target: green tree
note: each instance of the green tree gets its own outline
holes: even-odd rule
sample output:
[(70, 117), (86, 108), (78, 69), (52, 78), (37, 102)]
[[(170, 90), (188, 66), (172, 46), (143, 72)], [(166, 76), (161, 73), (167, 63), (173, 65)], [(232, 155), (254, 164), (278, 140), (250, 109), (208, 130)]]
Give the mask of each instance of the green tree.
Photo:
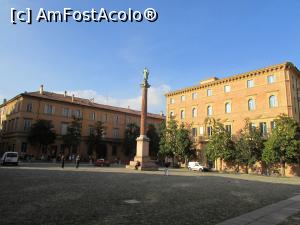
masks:
[(263, 144), (263, 140), (261, 136), (260, 132), (257, 128), (253, 127), (251, 127), (251, 125), (248, 119), (246, 119), (245, 127), (244, 128), (240, 133), (237, 138), (236, 147), (235, 157), (235, 161), (237, 164), (237, 170), (239, 170), (239, 164), (242, 163), (246, 165), (246, 173), (248, 173), (248, 168), (256, 163), (256, 162), (261, 160), (262, 152), (264, 146)]
[(133, 158), (136, 151), (136, 140), (137, 138), (140, 134), (140, 128), (137, 124), (133, 123), (129, 123), (131, 124), (128, 124), (125, 130), (124, 144), (125, 152), (126, 155), (131, 157), (132, 158)]
[(222, 171), (222, 160), (226, 161), (233, 162), (235, 158), (235, 146), (230, 134), (224, 127), (220, 122), (212, 118), (209, 119), (205, 121), (211, 126), (212, 132), (210, 136), (207, 144), (205, 150), (206, 157), (211, 161), (213, 161), (219, 158), (221, 163), (220, 168)]
[(81, 141), (81, 131), (82, 127), (81, 120), (80, 118), (73, 117), (73, 119), (70, 125), (68, 126), (66, 134), (62, 136), (63, 142), (69, 150), (69, 155), (72, 151), (72, 153), (76, 153), (77, 151), (77, 149)]
[(55, 142), (56, 136), (53, 125), (52, 125), (51, 121), (45, 120), (37, 120), (31, 127), (29, 131), (28, 136), (27, 138), (29, 143), (34, 146), (38, 147), (39, 152), (41, 152), (41, 148), (45, 146), (47, 150), (48, 145), (52, 144)]
[(176, 152), (175, 153), (178, 157), (180, 159), (184, 159), (186, 167), (187, 167), (187, 163), (191, 156), (194, 156), (195, 151), (193, 147), (193, 141), (191, 135), (191, 130), (182, 123), (178, 128), (177, 132), (176, 133), (176, 143), (177, 145), (175, 150)]
[(147, 136), (150, 140), (149, 145), (149, 154), (152, 158), (156, 158), (159, 150), (159, 146), (160, 138), (156, 128), (153, 124), (149, 124), (147, 132)]
[(271, 134), (268, 139), (265, 143), (265, 148), (264, 148), (262, 157), (264, 161), (268, 164), (280, 162), (281, 168), (281, 176), (285, 176), (285, 163), (299, 158), (300, 152), (299, 146), (299, 142), (297, 139), (298, 124), (294, 119), (284, 114), (281, 114), (274, 120), (275, 124), (275, 128), (273, 129)]
[(99, 121), (95, 123), (92, 128), (92, 131), (88, 137), (87, 141), (88, 149), (88, 154), (90, 155), (94, 155), (92, 154), (96, 153), (97, 157), (104, 158), (106, 157), (107, 149), (106, 145), (103, 139), (104, 135), (104, 127), (102, 122), (100, 121)]
[(177, 122), (173, 119), (172, 119), (167, 122), (167, 125), (165, 121), (162, 122), (160, 132), (160, 144), (159, 154), (162, 159), (164, 159), (166, 156), (170, 157), (174, 157), (176, 152), (177, 144), (177, 132), (178, 126)]

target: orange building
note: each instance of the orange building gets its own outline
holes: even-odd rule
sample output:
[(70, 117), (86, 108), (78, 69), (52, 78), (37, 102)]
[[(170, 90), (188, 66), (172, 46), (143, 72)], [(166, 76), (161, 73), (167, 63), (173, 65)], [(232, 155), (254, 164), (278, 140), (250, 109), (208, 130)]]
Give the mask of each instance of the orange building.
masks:
[(192, 133), (198, 144), (198, 149), (197, 153), (200, 161), (205, 162), (203, 147), (211, 133), (211, 127), (205, 123), (205, 119), (212, 117), (219, 120), (226, 126), (224, 127), (234, 135), (245, 126), (245, 119), (248, 118), (253, 126), (260, 128), (262, 135), (267, 135), (271, 130), (274, 125), (273, 121), (279, 114), (284, 113), (293, 118), (299, 122), (300, 116), (299, 108), (300, 94), (300, 72), (292, 63), (288, 62), (255, 70), (221, 79), (215, 77), (202, 81), (197, 85), (170, 92), (166, 94), (167, 102), (167, 121), (172, 117), (180, 123), (182, 122), (190, 124), (192, 128)]
[[(57, 155), (64, 151), (64, 145), (62, 139), (62, 135), (66, 134), (68, 125), (70, 124), (74, 116), (82, 119), (82, 138), (79, 150), (83, 157), (87, 159), (87, 148), (86, 139), (89, 135), (94, 124), (98, 121), (102, 121), (105, 129), (105, 134), (104, 139), (107, 149), (106, 158), (110, 160), (117, 158), (121, 160), (130, 160), (124, 153), (123, 143), (126, 126), (131, 123), (136, 123), (138, 126), (140, 122), (140, 111), (124, 108), (116, 107), (95, 103), (87, 99), (78, 98), (73, 96), (68, 96), (66, 92), (62, 94), (53, 93), (44, 91), (42, 86), (38, 92), (26, 92), (18, 95), (0, 105), (0, 128), (2, 133), (1, 148), (1, 152), (8, 151), (17, 151), (21, 154), (32, 154), (37, 158), (41, 157), (41, 153), (37, 152), (36, 148), (30, 145), (27, 140), (28, 131), (33, 123), (40, 119), (46, 120), (50, 120), (54, 126), (57, 137), (55, 143), (48, 148), (44, 153)], [(164, 119), (164, 115), (153, 114), (149, 113), (147, 123), (158, 126)]]

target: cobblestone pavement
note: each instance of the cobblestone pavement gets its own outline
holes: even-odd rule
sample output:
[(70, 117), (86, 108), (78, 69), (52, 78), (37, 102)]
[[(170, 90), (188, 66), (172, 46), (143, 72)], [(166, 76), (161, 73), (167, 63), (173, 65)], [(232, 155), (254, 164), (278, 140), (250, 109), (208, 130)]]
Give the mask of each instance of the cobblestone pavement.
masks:
[(133, 171), (122, 168), (96, 168), (89, 165), (83, 165), (77, 170), (72, 164), (66, 165), (66, 169), (62, 169), (56, 164), (22, 164), (18, 167), (0, 167), (0, 209), (1, 215), (0, 224), (45, 225), (63, 224), (71, 225), (118, 224), (214, 224), (235, 217), (253, 210), (291, 197), (300, 194), (300, 178), (272, 178), (255, 176), (189, 172), (184, 170), (170, 170), (171, 176), (164, 176), (162, 171), (150, 172)]

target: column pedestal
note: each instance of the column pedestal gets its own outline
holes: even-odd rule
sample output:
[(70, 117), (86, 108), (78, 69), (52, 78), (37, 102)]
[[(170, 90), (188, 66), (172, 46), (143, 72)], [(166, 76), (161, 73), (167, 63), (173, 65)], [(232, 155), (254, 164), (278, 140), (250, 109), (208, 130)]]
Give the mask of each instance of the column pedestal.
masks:
[(158, 166), (155, 163), (155, 161), (151, 160), (149, 156), (149, 138), (145, 135), (141, 135), (135, 140), (137, 140), (137, 144), (136, 155), (134, 158), (134, 161), (130, 161), (130, 164), (126, 166), (126, 168), (133, 169), (135, 169), (135, 165), (136, 167), (138, 160), (140, 163), (140, 167), (139, 165), (138, 170), (147, 170), (149, 171), (158, 170)]

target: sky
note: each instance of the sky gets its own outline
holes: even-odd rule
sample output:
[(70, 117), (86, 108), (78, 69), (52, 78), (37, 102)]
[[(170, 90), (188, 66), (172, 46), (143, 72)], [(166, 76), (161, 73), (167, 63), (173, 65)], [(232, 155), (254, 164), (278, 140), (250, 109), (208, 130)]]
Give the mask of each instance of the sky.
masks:
[[(291, 60), (299, 69), (300, 65), (300, 0), (294, 0), (223, 0), (175, 0), (171, 1), (153, 0), (105, 0), (50, 0), (0, 0), (0, 99), (13, 97), (25, 91), (37, 91), (40, 85), (44, 85), (46, 91), (74, 93), (77, 97), (94, 98), (96, 102), (136, 109), (140, 109), (140, 84), (143, 78), (143, 70), (146, 66), (150, 71), (149, 82), (152, 86), (149, 90), (149, 111), (154, 113), (165, 112), (166, 104), (164, 94), (170, 91), (198, 84), (200, 80), (215, 76), (220, 78)], [(61, 23), (34, 23), (30, 25), (24, 23), (15, 25), (10, 22), (11, 8), (22, 10), (29, 8), (36, 14), (41, 7), (47, 10), (63, 10), (63, 8), (71, 8), (75, 10), (87, 10), (104, 8), (108, 10), (126, 10), (130, 9), (143, 11), (147, 8), (154, 8), (158, 14), (158, 20), (154, 22), (98, 23), (79, 23), (75, 22)]]

